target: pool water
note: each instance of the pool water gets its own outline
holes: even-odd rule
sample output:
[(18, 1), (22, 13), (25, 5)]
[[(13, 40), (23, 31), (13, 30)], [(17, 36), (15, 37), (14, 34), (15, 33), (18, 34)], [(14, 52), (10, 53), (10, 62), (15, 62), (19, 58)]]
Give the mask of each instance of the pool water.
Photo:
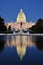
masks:
[(5, 35), (7, 36), (0, 36), (0, 65), (43, 65), (43, 36), (41, 37), (42, 36), (37, 37), (39, 36), (12, 36), (14, 35), (9, 36)]

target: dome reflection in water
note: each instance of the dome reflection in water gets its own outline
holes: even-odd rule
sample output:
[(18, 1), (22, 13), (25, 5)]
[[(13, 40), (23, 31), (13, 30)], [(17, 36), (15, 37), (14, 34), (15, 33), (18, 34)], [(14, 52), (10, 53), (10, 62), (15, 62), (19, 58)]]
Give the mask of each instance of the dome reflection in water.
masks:
[(20, 57), (20, 61), (21, 60), (23, 59), (23, 55), (24, 57), (26, 53), (26, 46), (18, 46), (16, 47), (17, 53)]
[[(42, 56), (43, 55), (43, 53), (42, 53), (43, 51), (42, 50), (43, 50), (43, 36), (13, 36), (12, 34), (11, 36), (0, 36), (0, 54), (1, 52), (4, 52), (2, 53), (2, 56), (0, 55), (0, 60), (2, 59), (3, 61), (0, 61), (0, 63), (4, 61), (5, 62), (6, 61), (8, 62), (9, 61), (10, 64), (12, 62), (13, 63), (13, 60), (15, 65), (15, 62), (19, 62), (22, 63), (22, 62), (25, 62), (25, 63), (28, 62), (29, 63), (29, 62), (33, 62), (33, 58), (36, 61), (37, 60), (38, 61), (37, 59), (39, 59), (39, 58), (43, 58)], [(28, 48), (28, 52), (27, 52), (27, 48)], [(5, 61), (3, 60), (4, 57)], [(8, 59), (11, 59), (11, 61), (9, 60)], [(42, 52), (39, 52), (39, 51), (42, 51)], [(36, 49), (37, 47), (38, 49)], [(30, 53), (30, 51), (32, 52)], [(24, 61), (24, 59), (26, 60)], [(40, 55), (38, 56), (38, 55)], [(21, 58), (19, 59), (19, 58)], [(27, 58), (29, 58), (27, 59)], [(23, 61), (21, 62), (21, 61)], [(16, 47), (16, 48), (15, 48)], [(15, 50), (16, 49), (16, 50)], [(30, 49), (31, 49), (31, 50)], [(40, 56), (40, 57), (39, 57)], [(35, 58), (34, 58), (35, 57)], [(8, 59), (7, 58), (8, 58)], [(32, 59), (32, 60), (31, 59)], [(41, 59), (40, 59), (41, 60)], [(30, 61), (31, 60), (31, 61)], [(40, 62), (39, 62), (40, 63)], [(31, 64), (31, 63), (30, 64)]]
[(33, 42), (32, 44), (32, 37), (30, 36), (7, 36), (6, 43), (7, 46), (12, 47), (16, 47), (16, 49), (17, 53), (21, 60), (22, 60), (26, 53), (26, 49), (27, 45), (29, 47), (35, 46)]

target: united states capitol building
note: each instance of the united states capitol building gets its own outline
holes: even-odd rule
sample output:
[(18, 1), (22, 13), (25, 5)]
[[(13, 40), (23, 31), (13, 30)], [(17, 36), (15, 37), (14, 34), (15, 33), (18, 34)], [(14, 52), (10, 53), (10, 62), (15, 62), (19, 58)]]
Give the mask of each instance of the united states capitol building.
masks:
[(7, 27), (8, 29), (9, 25), (11, 26), (11, 30), (15, 30), (13, 29), (17, 30), (20, 30), (22, 24), (22, 29), (26, 30), (28, 28), (33, 27), (31, 26), (35, 25), (35, 23), (31, 21), (30, 22), (26, 20), (26, 16), (22, 9), (20, 9), (20, 13), (19, 11), (16, 19), (16, 21), (12, 22), (14, 21), (10, 22), (6, 22), (5, 24)]

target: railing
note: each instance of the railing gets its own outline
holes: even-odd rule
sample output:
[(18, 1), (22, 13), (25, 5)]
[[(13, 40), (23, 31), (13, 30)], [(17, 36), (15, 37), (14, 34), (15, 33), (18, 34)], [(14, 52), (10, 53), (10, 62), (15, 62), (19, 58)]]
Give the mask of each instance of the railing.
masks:
[(20, 36), (43, 36), (43, 34), (25, 34), (27, 33), (23, 34), (7, 34), (1, 33), (0, 36), (3, 35), (9, 35)]

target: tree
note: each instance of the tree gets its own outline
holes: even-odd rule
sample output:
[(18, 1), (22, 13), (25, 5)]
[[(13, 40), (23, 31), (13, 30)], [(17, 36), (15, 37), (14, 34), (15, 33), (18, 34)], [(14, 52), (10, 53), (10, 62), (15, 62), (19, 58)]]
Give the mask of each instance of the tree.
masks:
[(1, 16), (0, 18), (0, 33), (5, 33), (7, 30), (7, 28), (4, 23), (4, 20)]
[(10, 32), (11, 28), (11, 25), (9, 25), (8, 29)]
[(29, 29), (33, 31), (30, 33), (34, 32), (32, 33), (43, 33), (43, 19), (38, 19), (35, 25), (34, 25)]

